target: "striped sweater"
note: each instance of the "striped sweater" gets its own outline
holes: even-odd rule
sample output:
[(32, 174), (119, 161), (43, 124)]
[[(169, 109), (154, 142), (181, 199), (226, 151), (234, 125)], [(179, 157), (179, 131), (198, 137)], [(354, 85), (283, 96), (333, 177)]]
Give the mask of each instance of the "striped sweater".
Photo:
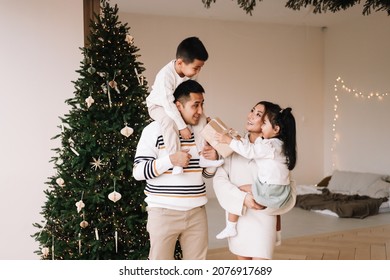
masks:
[(137, 180), (146, 180), (145, 194), (148, 207), (159, 207), (184, 211), (204, 205), (207, 201), (204, 178), (211, 178), (215, 175), (216, 168), (208, 168), (204, 169), (199, 166), (199, 157), (193, 134), (191, 139), (180, 139), (181, 147), (189, 150), (192, 157), (188, 167), (184, 168), (183, 174), (176, 175), (172, 175), (172, 170), (173, 166), (165, 148), (160, 126), (158, 122), (154, 121), (144, 128), (138, 144), (133, 167), (133, 177)]

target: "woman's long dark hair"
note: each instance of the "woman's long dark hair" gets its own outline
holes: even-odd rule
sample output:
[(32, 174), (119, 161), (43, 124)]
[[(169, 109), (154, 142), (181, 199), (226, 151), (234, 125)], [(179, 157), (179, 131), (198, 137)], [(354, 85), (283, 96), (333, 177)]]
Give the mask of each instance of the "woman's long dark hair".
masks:
[(295, 167), (297, 159), (296, 130), (296, 126), (295, 119), (292, 113), (292, 109), (290, 107), (283, 109), (278, 105), (267, 101), (262, 101), (258, 103), (264, 106), (264, 112), (262, 118), (264, 119), (265, 116), (267, 116), (273, 128), (275, 128), (275, 126), (279, 126), (279, 134), (275, 137), (279, 139), (283, 142), (282, 150), (286, 158), (288, 169), (291, 170)]

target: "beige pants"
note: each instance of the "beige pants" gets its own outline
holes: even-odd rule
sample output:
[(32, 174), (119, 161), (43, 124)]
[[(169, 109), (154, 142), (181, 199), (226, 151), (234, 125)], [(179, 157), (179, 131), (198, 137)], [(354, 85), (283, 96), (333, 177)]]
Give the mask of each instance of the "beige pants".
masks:
[[(158, 121), (161, 125), (164, 142), (166, 148), (169, 154), (172, 154), (180, 150), (180, 146), (179, 133), (178, 129), (173, 119), (170, 118), (166, 113), (163, 107), (159, 106), (153, 106), (148, 109), (149, 114), (152, 119)], [(204, 145), (204, 140), (200, 133), (204, 127), (207, 123), (206, 115), (202, 114), (198, 124), (192, 127), (197, 148), (199, 153), (203, 149)]]
[(175, 245), (178, 238), (179, 239), (184, 260), (205, 260), (206, 258), (208, 245), (208, 225), (205, 207), (204, 206), (185, 211), (180, 211), (163, 208), (148, 208), (148, 213), (147, 230), (150, 236), (150, 245), (149, 260), (174, 260)]

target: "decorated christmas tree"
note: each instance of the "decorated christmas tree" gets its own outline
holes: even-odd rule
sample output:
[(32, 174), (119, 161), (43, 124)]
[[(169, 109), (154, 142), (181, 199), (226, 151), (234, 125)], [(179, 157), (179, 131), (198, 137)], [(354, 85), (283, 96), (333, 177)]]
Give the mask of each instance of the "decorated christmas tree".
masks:
[(45, 194), (47, 199), (42, 209), (43, 222), (33, 224), (39, 229), (33, 236), (39, 243), (39, 249), (35, 252), (44, 259), (147, 259), (149, 242), (146, 226), (147, 215), (144, 202), (144, 182), (135, 181), (132, 176), (132, 168), (136, 147), (142, 130), (147, 124), (149, 119), (145, 103), (147, 92), (147, 83), (142, 74), (144, 70), (142, 63), (138, 61), (139, 55), (132, 36), (129, 33), (130, 28), (118, 21), (118, 6), (111, 7), (106, 0), (101, 0), (101, 11), (90, 24), (90, 33), (87, 46), (81, 49), (84, 57), (81, 63), (78, 80), (74, 82), (75, 88), (74, 97), (65, 101), (70, 107), (70, 112), (60, 117), (59, 134), (54, 137), (60, 139), (61, 147), (54, 150), (55, 154), (52, 158), (56, 174), (48, 178)]

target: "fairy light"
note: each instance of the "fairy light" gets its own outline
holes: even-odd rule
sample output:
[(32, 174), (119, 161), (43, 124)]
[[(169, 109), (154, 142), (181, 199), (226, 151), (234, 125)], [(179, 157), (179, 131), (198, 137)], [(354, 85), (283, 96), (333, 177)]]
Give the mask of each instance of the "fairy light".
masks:
[(340, 102), (339, 96), (342, 94), (351, 95), (351, 96), (369, 101), (375, 100), (382, 101), (389, 96), (389, 92), (380, 93), (378, 92), (371, 92), (367, 93), (363, 91), (353, 88), (345, 84), (343, 79), (340, 77), (338, 77), (334, 85), (334, 100), (333, 109), (334, 113), (332, 126), (333, 136), (333, 142), (331, 146), (332, 160), (332, 168), (336, 170), (337, 164), (337, 160), (336, 147), (339, 140), (339, 134), (337, 130), (337, 123), (339, 120), (339, 116), (338, 111), (340, 106), (339, 102)]

